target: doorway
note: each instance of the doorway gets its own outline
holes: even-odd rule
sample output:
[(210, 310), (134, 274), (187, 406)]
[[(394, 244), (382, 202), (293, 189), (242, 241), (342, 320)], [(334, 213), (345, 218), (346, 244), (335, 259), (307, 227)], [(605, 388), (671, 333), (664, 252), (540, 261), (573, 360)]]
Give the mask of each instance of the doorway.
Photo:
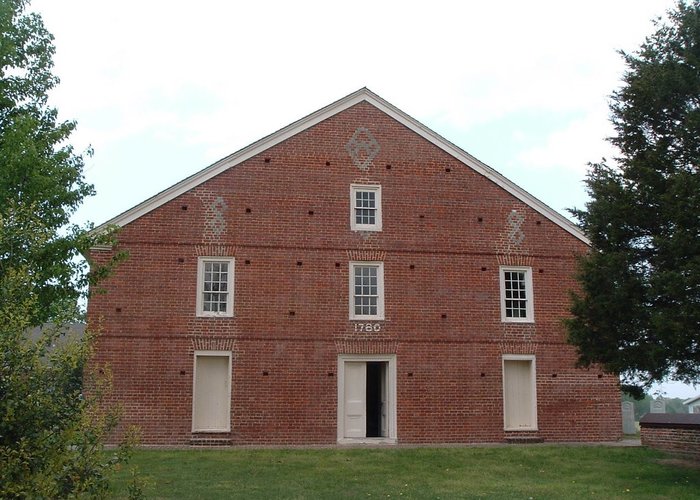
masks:
[(366, 362), (366, 369), (367, 373), (366, 380), (366, 413), (367, 417), (366, 428), (366, 437), (386, 437), (386, 386), (387, 362)]
[(343, 355), (339, 359), (338, 440), (352, 442), (366, 440), (370, 442), (384, 441), (394, 442), (396, 437), (395, 426), (395, 356), (361, 356)]
[(195, 351), (194, 358), (192, 428), (192, 432), (230, 432), (231, 384), (231, 353), (219, 351)]
[(537, 407), (535, 365), (535, 357), (530, 355), (503, 355), (503, 382), (504, 430), (537, 430)]

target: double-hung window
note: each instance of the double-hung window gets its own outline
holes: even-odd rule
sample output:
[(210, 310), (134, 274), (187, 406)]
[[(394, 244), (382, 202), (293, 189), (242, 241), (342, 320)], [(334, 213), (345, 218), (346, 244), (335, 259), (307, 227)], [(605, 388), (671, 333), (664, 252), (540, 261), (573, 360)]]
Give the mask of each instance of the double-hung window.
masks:
[(382, 231), (381, 193), (381, 186), (377, 185), (359, 185), (353, 184), (351, 187), (351, 229), (355, 231)]
[(500, 267), (501, 320), (505, 322), (534, 322), (534, 317), (533, 300), (532, 271), (530, 267)]
[(349, 289), (350, 303), (350, 319), (384, 319), (384, 287), (383, 262), (350, 262), (350, 285)]
[(229, 317), (233, 315), (234, 271), (234, 259), (223, 257), (200, 257), (198, 261), (197, 296), (197, 316), (218, 316)]

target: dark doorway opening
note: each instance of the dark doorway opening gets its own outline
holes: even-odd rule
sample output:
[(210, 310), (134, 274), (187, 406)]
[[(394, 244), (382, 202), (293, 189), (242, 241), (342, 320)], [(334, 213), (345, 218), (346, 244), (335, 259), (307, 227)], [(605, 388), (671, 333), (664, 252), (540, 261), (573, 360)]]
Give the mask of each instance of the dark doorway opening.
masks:
[(385, 411), (386, 389), (386, 362), (367, 362), (366, 385), (366, 437), (386, 437), (386, 418)]

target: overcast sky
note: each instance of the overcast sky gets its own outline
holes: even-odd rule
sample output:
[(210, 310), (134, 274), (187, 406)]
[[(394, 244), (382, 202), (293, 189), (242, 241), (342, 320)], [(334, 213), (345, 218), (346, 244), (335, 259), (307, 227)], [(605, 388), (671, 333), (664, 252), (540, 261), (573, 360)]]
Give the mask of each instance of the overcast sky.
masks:
[[(634, 51), (653, 29), (652, 20), (674, 5), (674, 0), (502, 1), (432, 1), (274, 2), (122, 0), (116, 3), (91, 0), (33, 0), (32, 9), (40, 12), (56, 44), (55, 71), (62, 81), (51, 97), (62, 118), (79, 122), (71, 142), (80, 150), (92, 144), (96, 154), (87, 162), (86, 177), (98, 191), (76, 214), (75, 221), (102, 223), (221, 158), (364, 86), (509, 178), (562, 214), (567, 207), (582, 207), (587, 199), (583, 185), (587, 164), (615, 154), (604, 139), (613, 133), (608, 121), (609, 95), (618, 87), (624, 67), (617, 50)], [(689, 389), (678, 396), (695, 394)]]

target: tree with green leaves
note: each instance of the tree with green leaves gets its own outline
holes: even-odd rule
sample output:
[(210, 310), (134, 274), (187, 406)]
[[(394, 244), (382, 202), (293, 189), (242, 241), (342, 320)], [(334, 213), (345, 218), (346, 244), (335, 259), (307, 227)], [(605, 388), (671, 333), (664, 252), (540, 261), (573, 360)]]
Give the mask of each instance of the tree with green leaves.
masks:
[(84, 180), (82, 173), (84, 160), (67, 141), (75, 128), (75, 122), (57, 120), (57, 110), (47, 105), (48, 93), (59, 81), (52, 73), (53, 38), (45, 28), (39, 14), (24, 14), (28, 2), (24, 0), (1, 0), (0, 6), (0, 133), (0, 215), (20, 226), (20, 215), (35, 216), (42, 221), (42, 231), (50, 235), (39, 244), (30, 244), (21, 236), (14, 240), (8, 239), (0, 254), (0, 271), (25, 266), (31, 269), (33, 278), (33, 291), (42, 305), (31, 322), (38, 325), (48, 321), (70, 304), (76, 304), (87, 277), (84, 267), (76, 257), (90, 246), (90, 238), (85, 229), (69, 225), (69, 219), (85, 197), (93, 194), (93, 187)]
[(570, 341), (577, 349), (581, 366), (598, 364), (610, 372), (620, 373), (623, 390), (639, 395), (654, 382), (672, 379), (692, 383), (700, 380), (700, 1), (678, 2), (665, 21), (656, 21), (656, 30), (635, 53), (621, 53), (627, 66), (622, 85), (612, 96), (611, 109), (615, 134), (610, 140), (620, 153), (613, 163), (603, 161), (591, 166), (586, 182), (591, 199), (584, 210), (572, 210), (591, 242), (591, 251), (580, 260), (579, 274), (580, 292), (573, 295), (572, 317), (567, 323)]
[(80, 318), (79, 300), (86, 295), (86, 285), (105, 273), (109, 266), (90, 272), (81, 257), (92, 245), (106, 242), (112, 235), (95, 236), (88, 229), (69, 223), (70, 218), (85, 197), (94, 192), (83, 176), (84, 157), (74, 151), (68, 140), (75, 127), (73, 122), (57, 120), (57, 111), (48, 105), (48, 93), (59, 81), (52, 73), (53, 38), (45, 28), (39, 15), (27, 12), (28, 0), (0, 0), (0, 498), (62, 498), (75, 495), (103, 496), (108, 492), (107, 472), (127, 457), (129, 447), (122, 447), (106, 455), (101, 444), (116, 422), (116, 413), (100, 404), (109, 386), (109, 378), (99, 374), (97, 370), (85, 370), (91, 353), (91, 335), (70, 342), (61, 341), (68, 325)]

